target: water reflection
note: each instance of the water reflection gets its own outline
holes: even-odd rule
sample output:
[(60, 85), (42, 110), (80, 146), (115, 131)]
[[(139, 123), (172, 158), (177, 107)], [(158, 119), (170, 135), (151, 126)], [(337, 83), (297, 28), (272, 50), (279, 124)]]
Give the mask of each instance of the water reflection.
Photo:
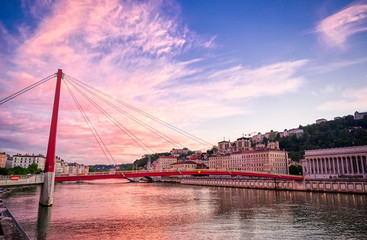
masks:
[[(5, 199), (7, 206), (16, 217), (30, 236), (39, 239), (123, 239), (231, 239), (336, 239), (367, 239), (367, 195), (361, 195), (263, 190), (232, 188), (191, 186), (175, 184), (147, 183), (134, 183), (124, 184), (120, 181), (111, 180), (80, 183), (76, 184), (56, 184), (54, 204), (52, 208), (38, 207), (39, 189), (27, 193), (14, 191), (9, 199)], [(51, 208), (53, 212), (51, 218)]]
[(37, 239), (39, 240), (43, 240), (47, 239), (48, 232), (49, 230), (49, 226), (51, 218), (52, 207), (48, 207), (42, 206), (40, 205), (38, 209), (37, 226)]

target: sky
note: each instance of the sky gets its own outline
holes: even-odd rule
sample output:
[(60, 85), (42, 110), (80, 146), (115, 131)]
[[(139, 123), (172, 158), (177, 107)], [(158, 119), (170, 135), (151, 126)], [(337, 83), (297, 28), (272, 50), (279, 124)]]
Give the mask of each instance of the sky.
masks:
[[(296, 1), (244, 1), (240, 0), (218, 1), (159, 0), (155, 1), (95, 1), (49, 0), (19, 1), (0, 1), (0, 100), (62, 69), (64, 73), (142, 110), (214, 145), (223, 140), (234, 140), (245, 135), (259, 132), (280, 131), (314, 123), (316, 119), (324, 118), (331, 120), (335, 117), (367, 111), (367, 1), (300, 0)], [(180, 144), (160, 138), (142, 125), (138, 124), (108, 105), (102, 107), (117, 123), (110, 120), (91, 104), (68, 81), (63, 80), (62, 85), (56, 154), (69, 162), (77, 162), (85, 164), (107, 163), (129, 163), (147, 153), (169, 151), (182, 145), (193, 150), (206, 150), (208, 146), (199, 143), (125, 108), (123, 109)], [(55, 78), (0, 106), (0, 151), (11, 154), (24, 153), (46, 154), (55, 85)], [(113, 158), (106, 158), (74, 102), (67, 86), (71, 88)], [(130, 138), (126, 129), (140, 140), (142, 147)]]

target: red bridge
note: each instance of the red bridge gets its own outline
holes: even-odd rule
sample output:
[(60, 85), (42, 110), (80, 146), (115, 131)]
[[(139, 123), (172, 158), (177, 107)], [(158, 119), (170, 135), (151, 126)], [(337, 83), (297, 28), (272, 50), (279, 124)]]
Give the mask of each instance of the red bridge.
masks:
[[(51, 75), (7, 97), (0, 100), (1, 105), (50, 80), (56, 77), (56, 87), (51, 122), (49, 139), (45, 164), (43, 185), (41, 190), (40, 205), (51, 206), (53, 202), (54, 182), (71, 181), (103, 179), (120, 178), (132, 179), (137, 178), (145, 178), (149, 180), (153, 177), (160, 176), (178, 176), (182, 175), (209, 176), (217, 175), (234, 177), (239, 176), (244, 176), (258, 178), (266, 178), (292, 180), (303, 180), (303, 176), (298, 176), (261, 172), (239, 171), (240, 170), (233, 171), (221, 169), (194, 169), (159, 171), (136, 171), (114, 172), (99, 173), (77, 174), (69, 174), (55, 175), (55, 164), (56, 142), (61, 84), (63, 82), (70, 94), (76, 106), (80, 112), (88, 127), (110, 165), (113, 161), (117, 166), (117, 163), (101, 137), (102, 135), (95, 127), (78, 99), (82, 98), (113, 124), (127, 137), (144, 151), (149, 156), (157, 152), (125, 126), (124, 123), (115, 118), (115, 114), (109, 113), (106, 109), (113, 110), (148, 130), (152, 134), (164, 140), (164, 142), (177, 148), (185, 148), (184, 145), (160, 130), (134, 116), (133, 113), (146, 118), (151, 122), (155, 122), (161, 126), (203, 146), (212, 148), (212, 144), (149, 114), (127, 103), (97, 89), (85, 83), (65, 74), (59, 69), (57, 73)], [(78, 95), (74, 94), (75, 90)], [(104, 106), (99, 105), (104, 103)]]
[(148, 178), (158, 176), (172, 176), (191, 175), (200, 176), (215, 175), (230, 176), (234, 177), (239, 176), (243, 176), (263, 178), (283, 179), (288, 180), (303, 180), (302, 176), (289, 175), (281, 174), (276, 174), (259, 172), (243, 171), (230, 171), (222, 169), (216, 169), (218, 170), (210, 169), (193, 169), (191, 170), (186, 170), (180, 171), (176, 170), (158, 171), (133, 171), (111, 172), (100, 172), (84, 174), (63, 174), (55, 176), (55, 182), (70, 181), (91, 180), (102, 179), (123, 178), (127, 179), (134, 178)]

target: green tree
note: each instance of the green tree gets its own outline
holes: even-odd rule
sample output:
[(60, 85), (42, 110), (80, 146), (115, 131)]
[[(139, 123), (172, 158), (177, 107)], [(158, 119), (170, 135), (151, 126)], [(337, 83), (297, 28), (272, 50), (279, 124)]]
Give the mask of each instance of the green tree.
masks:
[(27, 169), (28, 173), (33, 174), (39, 172), (38, 164), (34, 163), (33, 163), (29, 165)]
[(294, 175), (302, 175), (303, 173), (302, 166), (298, 165), (291, 165), (289, 168), (289, 174)]
[(96, 169), (93, 167), (89, 167), (89, 172), (96, 172)]

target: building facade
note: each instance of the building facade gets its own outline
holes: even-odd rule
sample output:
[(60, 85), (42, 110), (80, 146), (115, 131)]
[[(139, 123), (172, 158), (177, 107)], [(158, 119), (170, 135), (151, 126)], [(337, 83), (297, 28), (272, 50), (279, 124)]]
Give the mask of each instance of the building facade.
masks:
[(180, 162), (173, 163), (169, 166), (171, 166), (171, 169), (184, 170), (192, 169), (196, 169), (196, 168), (198, 164), (196, 162), (190, 161), (184, 161)]
[(6, 166), (6, 164), (7, 156), (5, 152), (0, 152), (0, 168), (5, 168)]
[(209, 157), (209, 168), (212, 169), (241, 170), (248, 171), (269, 172), (271, 173), (288, 174), (288, 153), (284, 151), (277, 149), (258, 149), (254, 150), (250, 150), (245, 152), (235, 153), (229, 155), (221, 156)]
[(226, 154), (230, 152), (230, 150), (231, 142), (229, 141), (224, 141), (226, 140), (219, 142), (218, 143), (218, 153), (221, 154)]
[(305, 158), (300, 161), (302, 165), (305, 178), (312, 179), (335, 178), (366, 178), (367, 174), (367, 164), (366, 160), (367, 156), (367, 145), (361, 146), (338, 148), (327, 149), (311, 150), (305, 151)]
[(177, 162), (177, 158), (173, 156), (161, 156), (157, 159), (156, 163), (157, 162), (156, 166), (156, 170), (167, 170), (171, 169), (171, 164), (175, 163)]
[(356, 120), (360, 120), (364, 118), (364, 116), (367, 116), (367, 112), (360, 112), (356, 111), (354, 114), (354, 119)]
[(321, 118), (322, 119), (317, 119), (316, 122), (316, 124), (321, 124), (327, 122), (327, 119)]
[(186, 154), (190, 151), (186, 148), (181, 149), (177, 149), (173, 148), (170, 152), (171, 155), (177, 157), (181, 155), (182, 154)]
[(12, 168), (18, 166), (22, 167), (23, 168), (28, 168), (28, 166), (34, 163), (36, 163), (40, 169), (44, 170), (46, 158), (42, 155), (41, 154), (37, 155), (24, 155), (18, 154), (13, 156)]

